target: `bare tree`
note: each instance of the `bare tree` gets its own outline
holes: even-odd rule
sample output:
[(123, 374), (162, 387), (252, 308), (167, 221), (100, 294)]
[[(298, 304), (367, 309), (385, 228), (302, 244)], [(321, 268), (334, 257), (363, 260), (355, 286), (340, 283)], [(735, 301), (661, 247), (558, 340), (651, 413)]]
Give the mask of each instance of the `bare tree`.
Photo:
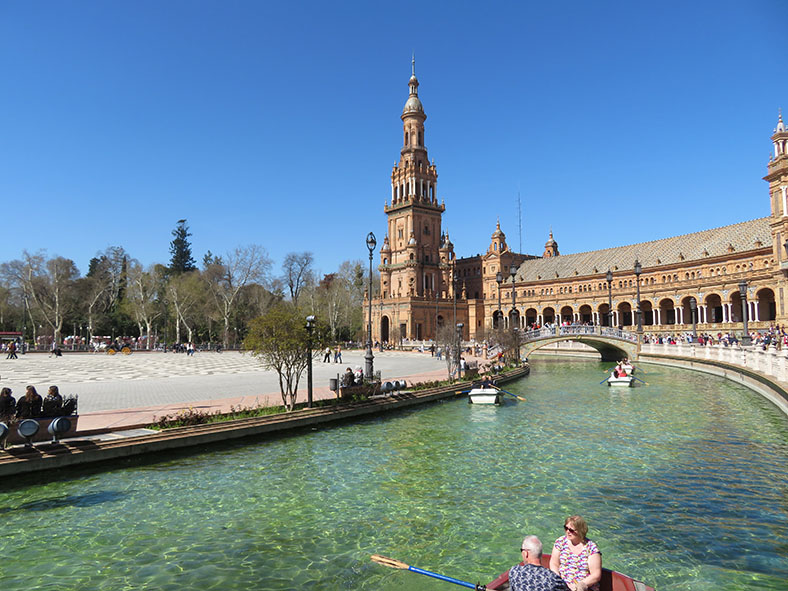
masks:
[(188, 342), (193, 342), (193, 331), (196, 321), (191, 314), (199, 302), (205, 299), (205, 284), (202, 280), (198, 271), (191, 271), (170, 277), (166, 287), (167, 299), (173, 308), (176, 327), (176, 342), (181, 342), (180, 328), (182, 323), (188, 333)]
[(50, 326), (55, 342), (59, 342), (65, 316), (70, 312), (74, 304), (72, 286), (80, 274), (73, 261), (62, 257), (46, 258), (43, 251), (33, 254), (23, 251), (23, 259), (2, 264), (2, 275), (9, 279), (28, 297), (45, 322)]
[(251, 283), (259, 283), (264, 284), (267, 280), (272, 263), (264, 248), (258, 245), (250, 245), (243, 247), (239, 247), (223, 256), (219, 262), (215, 261), (208, 265), (204, 274), (218, 310), (223, 320), (224, 327), (223, 334), (223, 344), (226, 349), (229, 343), (230, 319), (235, 308), (239, 293), (245, 286)]
[(283, 264), (283, 282), (287, 287), (289, 291), (291, 300), (296, 307), (298, 306), (298, 300), (303, 288), (313, 282), (313, 273), (312, 268), (314, 257), (311, 252), (302, 252), (300, 253), (290, 253), (286, 255)]
[(140, 336), (142, 336), (144, 325), (146, 338), (146, 348), (151, 349), (151, 334), (154, 320), (163, 312), (159, 300), (162, 287), (163, 267), (157, 264), (146, 271), (138, 261), (131, 261), (128, 266), (128, 275), (129, 287), (126, 299), (140, 329)]
[(450, 378), (456, 374), (458, 358), (458, 349), (459, 343), (457, 335), (456, 328), (450, 325), (439, 326), (437, 344), (442, 350), (445, 361), (446, 361), (448, 374)]

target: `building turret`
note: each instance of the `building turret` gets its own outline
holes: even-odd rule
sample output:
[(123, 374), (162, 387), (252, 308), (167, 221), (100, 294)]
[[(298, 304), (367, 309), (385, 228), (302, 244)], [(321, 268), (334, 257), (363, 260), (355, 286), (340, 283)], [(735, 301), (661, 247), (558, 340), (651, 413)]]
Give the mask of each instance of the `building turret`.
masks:
[(491, 242), (488, 248), (488, 253), (500, 254), (508, 250), (508, 247), (506, 243), (506, 237), (500, 227), (500, 222), (497, 220), (496, 228), (491, 237)]
[(771, 211), (771, 226), (773, 245), (773, 252), (783, 271), (788, 273), (788, 133), (780, 111), (778, 121), (771, 138), (773, 145), (773, 154), (768, 161), (768, 173), (764, 178), (769, 184)]
[(547, 258), (561, 255), (560, 254), (558, 248), (558, 243), (554, 240), (552, 230), (550, 230), (549, 239), (545, 245), (545, 250), (542, 257)]

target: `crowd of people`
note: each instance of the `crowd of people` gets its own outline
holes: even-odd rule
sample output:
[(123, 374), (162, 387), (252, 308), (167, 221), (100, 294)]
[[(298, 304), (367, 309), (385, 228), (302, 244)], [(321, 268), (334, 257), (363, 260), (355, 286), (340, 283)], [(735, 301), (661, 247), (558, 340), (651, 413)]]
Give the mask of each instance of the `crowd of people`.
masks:
[[(694, 335), (690, 332), (674, 334), (643, 334), (643, 343), (651, 343), (676, 345), (680, 342), (690, 344), (694, 343), (700, 346), (720, 346), (727, 347), (740, 345), (740, 338), (734, 332), (719, 332), (715, 335), (707, 332)], [(772, 346), (781, 349), (788, 346), (788, 332), (783, 325), (772, 325), (767, 329), (759, 331), (749, 331), (750, 340), (752, 345), (765, 350)]]
[(64, 398), (60, 393), (58, 387), (54, 385), (50, 386), (46, 396), (42, 398), (33, 385), (27, 385), (25, 394), (17, 400), (9, 387), (3, 387), (0, 391), (0, 420), (4, 421), (14, 419), (45, 418), (71, 415), (76, 412), (77, 398), (73, 397)]
[(509, 583), (511, 591), (598, 591), (602, 573), (601, 551), (593, 541), (587, 538), (588, 527), (584, 519), (577, 514), (564, 519), (564, 534), (555, 540), (548, 567), (542, 566), (542, 559), (543, 544), (536, 535), (528, 535), (523, 541), (521, 547), (522, 563), (514, 566), (509, 571)]

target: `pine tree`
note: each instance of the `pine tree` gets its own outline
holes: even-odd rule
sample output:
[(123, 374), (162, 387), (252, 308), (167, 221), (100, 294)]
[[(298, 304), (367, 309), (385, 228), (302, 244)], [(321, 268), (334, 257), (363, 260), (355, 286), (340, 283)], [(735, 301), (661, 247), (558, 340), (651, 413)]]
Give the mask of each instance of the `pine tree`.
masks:
[(173, 239), (170, 244), (171, 261), (169, 268), (170, 272), (176, 275), (191, 271), (196, 269), (195, 261), (192, 256), (191, 245), (188, 239), (191, 234), (185, 219), (177, 221), (177, 226), (172, 232)]

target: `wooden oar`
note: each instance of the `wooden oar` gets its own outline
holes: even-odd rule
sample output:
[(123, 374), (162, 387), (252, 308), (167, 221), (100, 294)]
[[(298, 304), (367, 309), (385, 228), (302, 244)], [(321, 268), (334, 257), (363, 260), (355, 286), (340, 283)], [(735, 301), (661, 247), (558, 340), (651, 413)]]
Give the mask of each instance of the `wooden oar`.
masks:
[(469, 588), (478, 591), (486, 591), (485, 585), (471, 583), (450, 577), (408, 565), (403, 562), (376, 554), (371, 556), (371, 560), (382, 565), (393, 568), (405, 570), (428, 576)]
[(609, 379), (609, 377), (605, 378), (604, 380), (599, 383), (600, 385), (608, 381)]
[(507, 391), (500, 388), (494, 385), (492, 385), (492, 387), (506, 394), (508, 394), (514, 397), (523, 402), (527, 401), (525, 398)]
[(637, 380), (641, 382), (645, 385), (649, 385), (648, 383), (634, 376), (630, 376)]

